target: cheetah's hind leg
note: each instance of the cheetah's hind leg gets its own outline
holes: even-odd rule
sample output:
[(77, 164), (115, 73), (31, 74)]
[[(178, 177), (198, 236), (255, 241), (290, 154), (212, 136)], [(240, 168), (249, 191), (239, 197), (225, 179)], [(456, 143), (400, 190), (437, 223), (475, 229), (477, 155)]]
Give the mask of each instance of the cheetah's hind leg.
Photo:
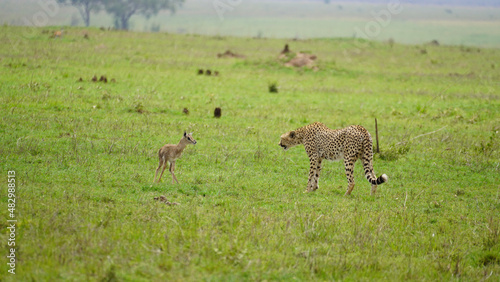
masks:
[(344, 196), (346, 196), (350, 195), (353, 189), (355, 184), (353, 183), (349, 183), (348, 188)]

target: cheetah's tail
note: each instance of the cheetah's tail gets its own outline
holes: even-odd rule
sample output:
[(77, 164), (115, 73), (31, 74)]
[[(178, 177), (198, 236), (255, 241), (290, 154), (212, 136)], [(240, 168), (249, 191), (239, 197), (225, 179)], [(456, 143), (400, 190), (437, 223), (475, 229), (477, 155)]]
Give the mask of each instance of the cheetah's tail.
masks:
[(377, 178), (372, 178), (367, 175), (367, 178), (370, 183), (374, 185), (379, 185), (384, 183), (388, 181), (388, 176), (385, 174), (383, 174)]

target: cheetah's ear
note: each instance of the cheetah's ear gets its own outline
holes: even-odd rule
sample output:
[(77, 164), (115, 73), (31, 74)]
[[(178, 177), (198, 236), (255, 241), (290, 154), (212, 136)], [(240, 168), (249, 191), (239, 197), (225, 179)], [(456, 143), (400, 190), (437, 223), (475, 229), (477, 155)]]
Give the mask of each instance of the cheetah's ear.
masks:
[(291, 138), (295, 138), (295, 134), (296, 136), (295, 131), (291, 131), (289, 135)]

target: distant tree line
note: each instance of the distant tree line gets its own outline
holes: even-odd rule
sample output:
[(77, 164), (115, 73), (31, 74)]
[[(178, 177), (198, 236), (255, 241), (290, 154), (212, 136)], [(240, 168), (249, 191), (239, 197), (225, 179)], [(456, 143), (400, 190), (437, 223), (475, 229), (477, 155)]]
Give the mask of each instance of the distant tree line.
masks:
[(129, 29), (129, 20), (134, 15), (141, 15), (148, 18), (157, 14), (162, 10), (169, 10), (173, 13), (177, 8), (181, 6), (184, 0), (57, 0), (59, 3), (74, 6), (79, 12), (86, 26), (90, 26), (90, 17), (91, 13), (96, 13), (104, 9), (108, 13), (114, 17), (116, 28), (125, 30)]

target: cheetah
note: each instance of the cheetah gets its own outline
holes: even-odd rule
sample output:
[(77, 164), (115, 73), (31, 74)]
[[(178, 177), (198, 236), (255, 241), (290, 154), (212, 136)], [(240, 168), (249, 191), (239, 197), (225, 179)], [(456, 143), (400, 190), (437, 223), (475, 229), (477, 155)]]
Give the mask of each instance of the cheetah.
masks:
[(370, 134), (364, 127), (357, 125), (352, 125), (346, 128), (333, 130), (327, 127), (322, 123), (317, 122), (283, 134), (281, 136), (279, 144), (285, 151), (292, 147), (303, 144), (310, 160), (310, 170), (306, 192), (311, 192), (317, 190), (322, 163), (323, 160), (337, 161), (343, 159), (348, 183), (348, 187), (345, 195), (350, 195), (355, 185), (353, 172), (355, 163), (360, 157), (362, 160), (366, 178), (372, 184), (371, 195), (375, 194), (378, 185), (385, 183), (388, 179), (387, 175), (383, 174), (378, 178), (374, 175), (372, 160), (373, 155), (372, 140)]

